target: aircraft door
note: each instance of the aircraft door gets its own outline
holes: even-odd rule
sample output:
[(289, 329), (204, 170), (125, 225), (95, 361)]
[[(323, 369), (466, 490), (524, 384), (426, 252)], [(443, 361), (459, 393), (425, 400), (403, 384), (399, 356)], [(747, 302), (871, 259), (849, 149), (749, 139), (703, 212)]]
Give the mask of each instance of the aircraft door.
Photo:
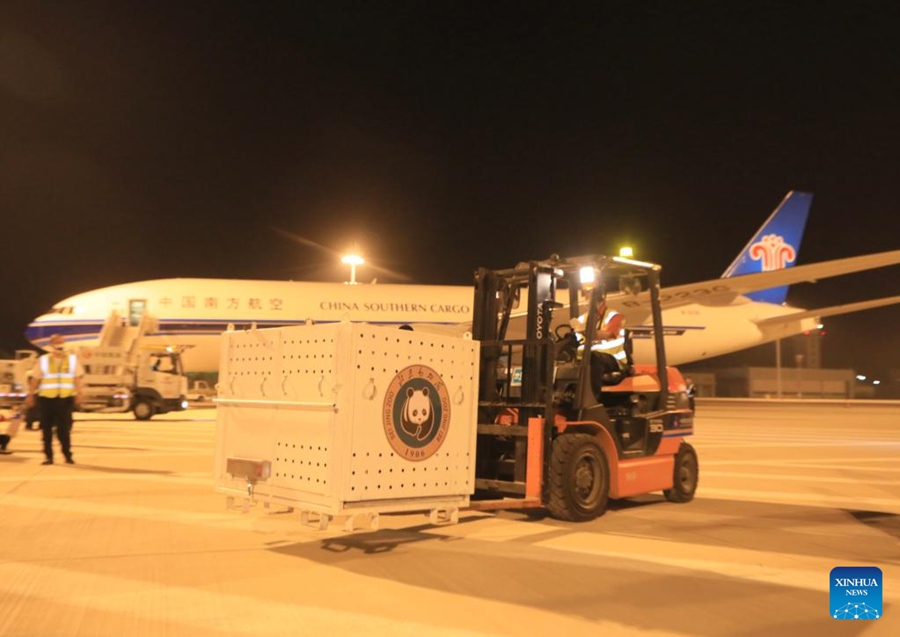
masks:
[(128, 303), (128, 325), (131, 327), (138, 327), (141, 323), (141, 321), (146, 310), (146, 299), (130, 299)]

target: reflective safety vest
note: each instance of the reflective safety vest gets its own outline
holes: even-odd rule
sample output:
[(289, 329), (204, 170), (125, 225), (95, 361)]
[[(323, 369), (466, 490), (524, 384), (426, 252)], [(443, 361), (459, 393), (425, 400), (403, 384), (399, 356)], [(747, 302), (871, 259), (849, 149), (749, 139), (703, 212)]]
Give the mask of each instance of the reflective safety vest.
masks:
[[(599, 341), (592, 345), (591, 350), (611, 355), (618, 363), (620, 368), (624, 368), (627, 364), (627, 354), (625, 350), (625, 337), (624, 320), (622, 326), (619, 330), (615, 338)], [(618, 313), (613, 310), (607, 310), (601, 322), (600, 329), (607, 330), (610, 322)]]
[(75, 377), (77, 362), (76, 354), (65, 355), (61, 358), (53, 358), (48, 353), (40, 357), (39, 362), (42, 375), (38, 395), (43, 397), (52, 398), (59, 397), (63, 398), (73, 396), (75, 391)]

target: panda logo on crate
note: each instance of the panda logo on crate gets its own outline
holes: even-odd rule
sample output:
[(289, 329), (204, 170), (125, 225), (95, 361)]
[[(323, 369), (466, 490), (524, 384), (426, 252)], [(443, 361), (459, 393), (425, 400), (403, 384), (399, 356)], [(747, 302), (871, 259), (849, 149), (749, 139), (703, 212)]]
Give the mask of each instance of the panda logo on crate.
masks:
[(434, 423), (434, 412), (429, 396), (429, 387), (426, 386), (419, 390), (407, 386), (406, 393), (406, 400), (402, 408), (401, 425), (404, 431), (416, 437), (419, 441), (425, 440), (433, 427)]
[(440, 375), (432, 368), (422, 365), (412, 365), (399, 371), (386, 390), (382, 413), (384, 431), (390, 445), (399, 456), (409, 461), (422, 461), (434, 455), (446, 439), (449, 430), (451, 410), (448, 390)]

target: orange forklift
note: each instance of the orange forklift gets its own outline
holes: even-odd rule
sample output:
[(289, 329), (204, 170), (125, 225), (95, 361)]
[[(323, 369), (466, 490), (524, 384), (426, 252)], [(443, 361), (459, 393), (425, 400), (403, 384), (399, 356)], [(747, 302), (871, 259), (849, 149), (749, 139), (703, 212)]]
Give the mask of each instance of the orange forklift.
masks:
[[(473, 336), (481, 344), (475, 482), (471, 508), (482, 510), (543, 507), (556, 519), (585, 522), (603, 514), (610, 500), (659, 491), (672, 502), (692, 501), (698, 482), (698, 460), (695, 450), (685, 439), (693, 432), (693, 414), (685, 380), (675, 367), (667, 367), (659, 295), (659, 265), (617, 257), (595, 256), (564, 259), (554, 256), (544, 261), (531, 261), (508, 270), (479, 269), (475, 275)], [(613, 306), (626, 297), (632, 306), (645, 307), (652, 324), (643, 324), (639, 335), (654, 339), (655, 364), (635, 364), (632, 358), (632, 331), (625, 330), (626, 364), (617, 371), (603, 372), (594, 348), (599, 321), (597, 306), (602, 299)], [(580, 315), (583, 334), (576, 332), (572, 319)], [(524, 317), (525, 334), (514, 331)]]

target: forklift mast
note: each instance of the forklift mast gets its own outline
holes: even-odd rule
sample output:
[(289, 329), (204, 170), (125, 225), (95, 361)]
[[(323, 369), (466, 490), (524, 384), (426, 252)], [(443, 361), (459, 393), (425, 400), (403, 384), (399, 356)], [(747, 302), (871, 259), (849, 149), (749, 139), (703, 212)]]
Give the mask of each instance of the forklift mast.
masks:
[[(482, 359), (480, 369), (480, 403), (486, 406), (509, 406), (508, 401), (501, 400), (501, 396), (510, 397), (515, 384), (518, 397), (516, 405), (552, 420), (553, 344), (551, 326), (553, 310), (561, 305), (555, 301), (558, 280), (563, 277), (563, 272), (551, 263), (532, 261), (513, 269), (497, 271), (481, 268), (476, 271), (473, 325), (473, 339), (481, 341)], [(524, 339), (507, 339), (510, 318), (517, 302), (521, 301), (526, 300), (526, 321)], [(499, 383), (502, 370), (505, 383)]]
[[(659, 297), (659, 265), (606, 256), (582, 257), (568, 261), (554, 256), (545, 261), (531, 261), (507, 270), (478, 269), (475, 274), (473, 338), (482, 342), (481, 401), (487, 404), (500, 402), (500, 396), (510, 397), (514, 380), (517, 396), (514, 402), (536, 408), (542, 403), (546, 418), (553, 417), (552, 392), (556, 354), (554, 333), (551, 327), (554, 311), (566, 305), (556, 300), (558, 290), (568, 290), (568, 313), (570, 320), (581, 315), (581, 307), (587, 304), (583, 348), (587, 352), (595, 342), (597, 327), (601, 319), (596, 310), (598, 302), (605, 298), (610, 278), (623, 277), (631, 281), (638, 277), (644, 278), (653, 321), (656, 358), (664, 404), (667, 390), (666, 362)], [(590, 356), (583, 356), (578, 386), (579, 405), (582, 409), (596, 406), (590, 385)], [(524, 301), (525, 330), (519, 339), (508, 339), (510, 318)], [(590, 280), (582, 282), (582, 272), (585, 268), (593, 275)], [(507, 380), (507, 388), (500, 380)]]

